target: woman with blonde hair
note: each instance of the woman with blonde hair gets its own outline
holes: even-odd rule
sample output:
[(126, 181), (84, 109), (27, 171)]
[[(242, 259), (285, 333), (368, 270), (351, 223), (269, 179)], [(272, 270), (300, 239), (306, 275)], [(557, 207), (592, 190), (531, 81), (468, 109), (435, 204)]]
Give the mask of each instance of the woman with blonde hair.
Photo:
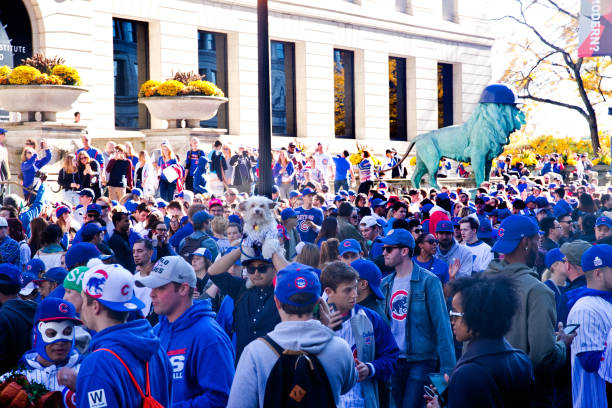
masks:
[(176, 189), (176, 182), (178, 178), (178, 174), (165, 170), (170, 167), (178, 164), (178, 163), (170, 145), (167, 143), (161, 143), (161, 153), (157, 163), (159, 171), (159, 183), (160, 197), (164, 200), (168, 202), (172, 201), (174, 197), (174, 193)]
[(273, 175), (275, 183), (279, 188), (280, 192), (280, 197), (285, 199), (289, 197), (289, 192), (294, 188), (295, 172), (293, 164), (288, 158), (286, 150), (280, 150), (278, 154), (278, 158), (273, 168)]
[(79, 188), (80, 185), (79, 180), (79, 175), (77, 167), (76, 156), (73, 154), (68, 154), (63, 160), (62, 167), (59, 172), (58, 181), (57, 181), (61, 188), (61, 192), (64, 201), (70, 202), (75, 207), (78, 203), (78, 196), (76, 192)]
[(96, 198), (101, 197), (100, 176), (100, 166), (98, 162), (90, 157), (86, 151), (80, 151), (77, 155), (77, 169), (79, 176), (79, 191), (88, 188), (92, 189)]
[(297, 256), (295, 262), (310, 266), (319, 269), (320, 250), (319, 250), (318, 246), (310, 243), (305, 243), (300, 252)]
[(210, 223), (211, 230), (213, 234), (213, 238), (216, 242), (220, 253), (225, 253), (230, 246), (230, 243), (226, 235), (227, 227), (228, 229), (229, 222), (226, 218), (217, 216), (213, 218)]
[(144, 196), (154, 195), (157, 188), (157, 178), (155, 174), (155, 170), (153, 165), (146, 150), (141, 150), (138, 157), (138, 161), (135, 166), (135, 186), (143, 191)]

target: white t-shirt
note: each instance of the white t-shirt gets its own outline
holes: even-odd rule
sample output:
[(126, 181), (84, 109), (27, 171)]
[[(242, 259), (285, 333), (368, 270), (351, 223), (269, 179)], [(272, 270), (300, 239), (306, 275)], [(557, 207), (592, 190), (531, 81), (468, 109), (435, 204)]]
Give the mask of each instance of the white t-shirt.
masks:
[(483, 271), (487, 268), (489, 264), (493, 259), (493, 254), (489, 245), (480, 240), (475, 243), (471, 244), (464, 245), (469, 249), (472, 254), (473, 263), (472, 270), (473, 273), (478, 273)]
[(324, 153), (322, 153), (315, 156), (315, 165), (318, 170), (323, 174), (324, 179), (329, 179), (330, 175), (329, 168), (332, 163), (332, 157)]
[(577, 354), (584, 352), (604, 350), (606, 339), (612, 326), (612, 304), (598, 296), (586, 296), (579, 299), (568, 314), (567, 324), (581, 324), (572, 343), (571, 348), (572, 390), (573, 404), (574, 408), (607, 408), (605, 382), (597, 372), (589, 373), (584, 370), (578, 359)]
[[(147, 287), (139, 287), (134, 284), (134, 292), (135, 296), (143, 302), (145, 306), (142, 310), (143, 315), (147, 317), (151, 309), (151, 304), (152, 302), (150, 294), (152, 289)], [(134, 275), (134, 281), (141, 279), (142, 277), (139, 272)]]

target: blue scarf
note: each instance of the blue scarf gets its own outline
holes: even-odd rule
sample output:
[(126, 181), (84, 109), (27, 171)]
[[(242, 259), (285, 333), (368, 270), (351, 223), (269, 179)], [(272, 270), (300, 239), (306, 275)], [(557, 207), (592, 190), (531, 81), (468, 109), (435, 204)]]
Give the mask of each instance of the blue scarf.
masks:
[(612, 304), (612, 292), (604, 291), (597, 290), (586, 287), (582, 287), (567, 292), (566, 294), (568, 301), (568, 310), (570, 310), (579, 299), (583, 297), (590, 296), (595, 296), (600, 297), (605, 300)]

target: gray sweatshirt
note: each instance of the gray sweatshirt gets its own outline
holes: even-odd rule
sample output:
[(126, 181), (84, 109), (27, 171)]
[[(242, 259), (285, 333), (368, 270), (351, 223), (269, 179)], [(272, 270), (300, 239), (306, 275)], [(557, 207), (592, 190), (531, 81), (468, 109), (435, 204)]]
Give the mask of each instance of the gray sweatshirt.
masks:
[(437, 258), (445, 262), (450, 266), (454, 263), (456, 259), (459, 259), (461, 266), (457, 273), (456, 278), (471, 276), (473, 268), (473, 259), (472, 252), (466, 247), (457, 243), (457, 242), (453, 240), (453, 246), (445, 253), (442, 252), (440, 247), (438, 246), (436, 257)]
[[(317, 319), (307, 321), (295, 321), (281, 322), (268, 335), (284, 349), (297, 350), (302, 350), (316, 355), (327, 374), (335, 401), (337, 406), (339, 400), (339, 396), (349, 391), (357, 381), (357, 373), (351, 350), (347, 343), (339, 337), (334, 336), (333, 331), (322, 325)], [(259, 340), (255, 340), (246, 346), (240, 358), (233, 381), (227, 408), (248, 408), (263, 407), (266, 384), (268, 376), (277, 360), (276, 354), (263, 342)]]

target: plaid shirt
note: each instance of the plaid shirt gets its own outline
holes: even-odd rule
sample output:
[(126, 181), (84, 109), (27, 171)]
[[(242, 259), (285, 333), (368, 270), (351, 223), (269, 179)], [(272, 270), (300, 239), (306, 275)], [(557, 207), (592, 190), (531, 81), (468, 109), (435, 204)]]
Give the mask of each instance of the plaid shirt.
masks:
[(19, 266), (20, 256), (19, 245), (16, 241), (11, 238), (7, 236), (0, 243), (0, 254), (2, 257), (2, 263), (10, 263)]

